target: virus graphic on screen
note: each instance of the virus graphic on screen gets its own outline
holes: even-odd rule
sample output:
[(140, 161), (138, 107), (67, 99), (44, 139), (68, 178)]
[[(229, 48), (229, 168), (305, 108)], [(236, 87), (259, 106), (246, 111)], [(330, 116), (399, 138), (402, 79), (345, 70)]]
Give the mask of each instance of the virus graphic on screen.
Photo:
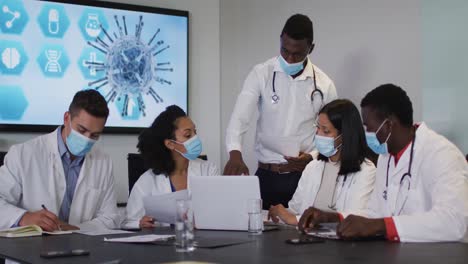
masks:
[(86, 61), (85, 63), (89, 69), (98, 72), (105, 72), (104, 77), (88, 83), (89, 86), (97, 90), (104, 89), (110, 90), (105, 95), (107, 102), (110, 103), (116, 101), (123, 118), (134, 115), (130, 112), (136, 105), (139, 112), (146, 117), (145, 107), (146, 108), (143, 96), (150, 95), (156, 103), (161, 103), (165, 100), (155, 91), (155, 83), (171, 85), (171, 82), (157, 75), (157, 73), (162, 71), (173, 72), (170, 62), (160, 62), (157, 58), (158, 55), (170, 48), (170, 46), (165, 44), (163, 40), (159, 40), (155, 41), (160, 29), (157, 29), (150, 40), (146, 43), (141, 39), (141, 35), (144, 25), (143, 16), (139, 16), (139, 21), (136, 25), (134, 34), (129, 34), (127, 28), (126, 17), (122, 16), (121, 22), (118, 17), (114, 16), (115, 23), (118, 30), (118, 34), (114, 32), (112, 37), (101, 24), (99, 27), (103, 34), (102, 37), (98, 36), (92, 41), (87, 41), (88, 45), (104, 54), (106, 58), (104, 62)]

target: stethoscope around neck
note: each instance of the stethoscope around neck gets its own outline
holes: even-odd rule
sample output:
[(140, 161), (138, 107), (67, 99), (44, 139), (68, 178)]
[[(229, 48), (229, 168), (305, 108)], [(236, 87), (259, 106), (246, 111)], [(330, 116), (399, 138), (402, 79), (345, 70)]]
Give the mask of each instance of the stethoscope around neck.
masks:
[[(314, 103), (314, 98), (317, 94), (320, 98), (320, 107), (322, 106), (324, 98), (323, 92), (318, 88), (316, 81), (316, 73), (313, 65), (312, 64), (313, 77), (314, 89), (312, 92), (310, 96), (311, 102)], [(276, 104), (279, 102), (280, 98), (277, 94), (276, 91), (275, 83), (276, 75), (276, 71), (273, 72), (272, 87), (272, 91), (273, 93), (271, 98), (272, 100), (272, 104)]]
[[(410, 190), (412, 174), (411, 173), (412, 161), (413, 163), (414, 147), (416, 138), (416, 134), (415, 132), (413, 139), (413, 140), (410, 151), (410, 158), (409, 162), (408, 171), (402, 175), (399, 185), (399, 189), (397, 194), (397, 198), (395, 204), (395, 209), (392, 215), (399, 215), (403, 209), (407, 200), (409, 190)], [(386, 179), (386, 184), (385, 189), (383, 192), (383, 197), (387, 202), (388, 188), (389, 168), (391, 159), (391, 155), (388, 160), (387, 166)], [(402, 195), (402, 189), (407, 191), (405, 195)], [(397, 212), (397, 207), (400, 203), (401, 205), (398, 211)], [(403, 199), (403, 202), (399, 202), (400, 199)]]
[[(330, 203), (328, 206), (328, 208), (334, 211), (337, 211), (337, 203), (344, 191), (345, 186), (347, 178), (348, 178), (347, 175), (342, 175), (343, 178), (340, 190), (336, 195), (336, 190), (338, 186), (340, 175), (338, 175), (337, 180), (336, 178), (334, 189), (332, 194)], [(344, 199), (344, 203), (346, 203), (346, 199)], [(322, 179), (323, 181), (323, 177), (322, 175)]]

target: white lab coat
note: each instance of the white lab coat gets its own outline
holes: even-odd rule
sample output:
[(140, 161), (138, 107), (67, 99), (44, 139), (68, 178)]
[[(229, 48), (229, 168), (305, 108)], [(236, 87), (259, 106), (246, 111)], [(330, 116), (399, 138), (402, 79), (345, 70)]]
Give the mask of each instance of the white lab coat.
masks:
[[(335, 195), (337, 212), (346, 215), (351, 212), (355, 214), (364, 214), (367, 208), (369, 199), (373, 189), (375, 180), (375, 167), (373, 163), (366, 159), (361, 165), (361, 170), (357, 172), (348, 174), (345, 182), (344, 176), (340, 175), (336, 184)], [(288, 204), (288, 210), (296, 216), (298, 220), (306, 209), (313, 206), (322, 181), (322, 174), (325, 166), (325, 162), (320, 160), (315, 159), (306, 166), (303, 172), (297, 188), (292, 198)]]
[[(66, 189), (66, 182), (62, 163), (58, 148), (57, 136), (58, 130), (51, 133), (11, 147), (6, 156), (4, 165), (0, 169), (0, 229), (9, 228), (27, 211), (31, 212), (41, 210), (41, 204), (45, 205), (47, 209), (57, 215), (60, 209)], [(114, 191), (114, 181), (112, 171), (112, 163), (108, 155), (105, 154), (95, 145), (90, 152), (86, 155), (80, 172), (70, 209), (69, 224), (77, 226), (85, 230), (108, 228), (118, 228), (121, 222), (116, 205), (116, 197)]]
[[(238, 150), (242, 152), (242, 143), (244, 135), (248, 130), (257, 110), (259, 114), (256, 127), (255, 149), (258, 160), (264, 163), (285, 163), (284, 155), (300, 151), (310, 153), (314, 148), (315, 122), (319, 108), (313, 106), (311, 99), (311, 94), (314, 89), (313, 77), (315, 69), (317, 88), (323, 92), (323, 105), (337, 98), (336, 89), (331, 79), (309, 60), (302, 74), (294, 79), (283, 71), (276, 56), (263, 63), (256, 65), (246, 78), (233, 110), (226, 134), (226, 143), (227, 151)], [(273, 87), (273, 75), (276, 71), (275, 84), (275, 91), (280, 98), (277, 104), (272, 103)]]
[(411, 144), (405, 151), (398, 162), (396, 168), (393, 157), (391, 157), (388, 180), (388, 202), (382, 197), (385, 187), (387, 166), (390, 155), (380, 155), (378, 162), (375, 187), (369, 203), (368, 216), (374, 218), (391, 217), (393, 212), (403, 211), (398, 215), (392, 217), (401, 242), (424, 242), (457, 241), (463, 238), (467, 230), (468, 212), (468, 184), (467, 163), (461, 152), (448, 140), (430, 129), (422, 122), (416, 131), (416, 137), (411, 171), (412, 177), (406, 203), (401, 202), (405, 199), (400, 198), (397, 205), (398, 192), (402, 175), (408, 171)]
[[(142, 174), (133, 187), (130, 194), (127, 204), (127, 209), (126, 207), (127, 214), (126, 218), (122, 225), (125, 228), (138, 228), (140, 219), (145, 215), (145, 211), (143, 202), (143, 198), (147, 196), (167, 194), (172, 192), (171, 187), (170, 179), (162, 174), (156, 176), (150, 168), (143, 174)], [(188, 177), (195, 176), (214, 176), (219, 175), (219, 170), (215, 165), (209, 162), (198, 159), (189, 162), (188, 171)]]

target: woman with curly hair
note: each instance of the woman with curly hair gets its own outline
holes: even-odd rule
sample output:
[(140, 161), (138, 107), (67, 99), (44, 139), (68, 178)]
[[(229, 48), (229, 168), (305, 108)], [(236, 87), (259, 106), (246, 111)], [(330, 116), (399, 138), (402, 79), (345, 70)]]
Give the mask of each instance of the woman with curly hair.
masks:
[(132, 188), (127, 204), (127, 217), (123, 224), (124, 228), (150, 228), (156, 226), (157, 219), (145, 215), (145, 211), (143, 203), (143, 198), (147, 196), (164, 194), (187, 189), (188, 176), (204, 176), (219, 175), (218, 167), (208, 162), (198, 159), (202, 149), (202, 144), (197, 135), (197, 131), (193, 122), (180, 107), (173, 105), (168, 107), (156, 118), (151, 126), (143, 131), (139, 137), (139, 141), (137, 147), (142, 156), (149, 168), (138, 180)]

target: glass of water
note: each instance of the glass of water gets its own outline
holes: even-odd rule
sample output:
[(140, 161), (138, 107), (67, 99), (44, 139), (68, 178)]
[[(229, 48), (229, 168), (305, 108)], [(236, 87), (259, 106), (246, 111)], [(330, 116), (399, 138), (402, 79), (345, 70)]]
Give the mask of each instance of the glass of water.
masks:
[(251, 234), (255, 235), (262, 234), (263, 229), (263, 225), (262, 204), (262, 199), (250, 199), (247, 201), (248, 217), (248, 232)]
[(193, 219), (194, 219), (193, 211), (191, 203), (191, 200), (186, 199), (182, 200), (176, 200), (176, 221), (175, 225), (176, 243), (176, 252), (191, 252), (195, 250), (194, 243), (194, 223)]

